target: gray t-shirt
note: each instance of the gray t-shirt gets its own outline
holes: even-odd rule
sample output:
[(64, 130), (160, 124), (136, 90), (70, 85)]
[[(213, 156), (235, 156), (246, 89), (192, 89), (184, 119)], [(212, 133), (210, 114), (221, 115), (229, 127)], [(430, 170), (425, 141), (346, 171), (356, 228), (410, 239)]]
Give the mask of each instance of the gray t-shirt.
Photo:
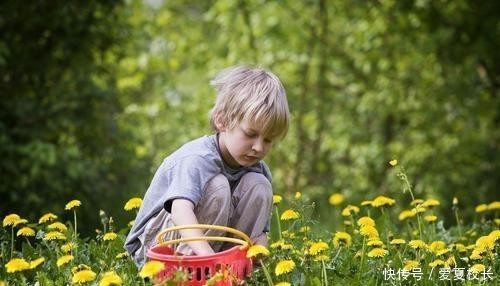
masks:
[(200, 200), (204, 189), (207, 183), (215, 176), (222, 173), (228, 180), (232, 191), (243, 175), (249, 172), (255, 172), (263, 174), (271, 182), (272, 179), (271, 174), (266, 164), (261, 161), (252, 166), (235, 169), (230, 168), (222, 159), (218, 144), (217, 135), (210, 135), (196, 139), (185, 144), (165, 159), (157, 170), (145, 195), (133, 226), (128, 235), (125, 242), (125, 247), (129, 253), (134, 253), (140, 246), (140, 242), (138, 238), (143, 232), (148, 221), (159, 213), (163, 207), (167, 212), (171, 211), (172, 200), (180, 198), (190, 200), (196, 206)]

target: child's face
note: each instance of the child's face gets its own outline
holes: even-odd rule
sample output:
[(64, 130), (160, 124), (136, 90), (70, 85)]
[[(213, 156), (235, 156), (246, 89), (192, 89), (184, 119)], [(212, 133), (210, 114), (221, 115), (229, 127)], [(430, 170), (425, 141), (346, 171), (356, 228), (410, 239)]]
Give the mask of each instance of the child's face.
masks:
[(221, 130), (219, 138), (219, 143), (224, 161), (232, 167), (247, 166), (254, 165), (265, 157), (272, 147), (273, 139), (266, 137), (258, 126), (253, 126), (244, 120), (233, 128), (228, 130)]

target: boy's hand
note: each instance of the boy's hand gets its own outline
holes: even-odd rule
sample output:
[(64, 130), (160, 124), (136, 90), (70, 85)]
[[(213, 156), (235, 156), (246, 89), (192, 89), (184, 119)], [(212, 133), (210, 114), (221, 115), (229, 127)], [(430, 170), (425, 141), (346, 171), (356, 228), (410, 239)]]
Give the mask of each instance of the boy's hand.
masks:
[[(172, 205), (171, 213), (172, 217), (172, 220), (176, 226), (182, 225), (193, 224), (198, 224), (198, 221), (194, 213), (194, 206), (192, 202), (188, 200), (184, 199), (174, 199)], [(193, 251), (197, 255), (206, 255), (215, 253), (207, 241), (192, 241), (186, 243)], [(182, 238), (199, 237), (203, 237), (204, 235), (203, 231), (199, 229), (185, 229), (179, 231)]]

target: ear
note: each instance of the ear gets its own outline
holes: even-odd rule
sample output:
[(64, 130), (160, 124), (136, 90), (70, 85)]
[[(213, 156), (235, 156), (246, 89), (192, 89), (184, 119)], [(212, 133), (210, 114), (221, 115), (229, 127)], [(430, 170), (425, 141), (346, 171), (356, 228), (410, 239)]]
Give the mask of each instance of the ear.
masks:
[(219, 132), (223, 132), (226, 131), (227, 127), (227, 125), (225, 121), (220, 114), (221, 113), (217, 113), (214, 118), (215, 119), (214, 122), (215, 126)]

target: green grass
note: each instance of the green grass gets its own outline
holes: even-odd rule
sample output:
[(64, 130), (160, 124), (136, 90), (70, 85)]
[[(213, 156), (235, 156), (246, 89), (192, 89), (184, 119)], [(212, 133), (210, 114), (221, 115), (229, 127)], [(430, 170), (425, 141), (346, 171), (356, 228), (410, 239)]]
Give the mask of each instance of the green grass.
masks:
[[(477, 207), (477, 223), (461, 223), (459, 209), (454, 209), (458, 224), (446, 229), (441, 219), (434, 214), (440, 203), (429, 199), (414, 198), (407, 178), (402, 168), (398, 174), (413, 203), (405, 207), (408, 211), (400, 213), (393, 211), (398, 202), (384, 196), (351, 206), (341, 200), (332, 200), (331, 218), (336, 220), (335, 228), (328, 228), (333, 224), (316, 222), (314, 215), (316, 204), (299, 193), (285, 200), (276, 195), (272, 221), (272, 231), (270, 235), (269, 255), (256, 257), (261, 263), (247, 280), (248, 285), (466, 285), (498, 285), (500, 265), (498, 255), (500, 236), (499, 202), (492, 202)], [(141, 272), (124, 252), (123, 242), (130, 227), (116, 225), (101, 211), (102, 229), (97, 231), (94, 237), (80, 237), (75, 227), (78, 222), (78, 206), (73, 202), (67, 210), (74, 213), (74, 220), (55, 225), (57, 218), (46, 216), (47, 221), (30, 223), (15, 215), (5, 216), (0, 233), (0, 285), (66, 285), (70, 284), (93, 285), (150, 285), (154, 284), (177, 285), (174, 281), (156, 281), (153, 268)], [(179, 271), (175, 280), (179, 281), (187, 279), (185, 272)], [(209, 281), (208, 285), (217, 285), (217, 279), (224, 279), (224, 273)], [(136, 198), (133, 206), (126, 209), (133, 210), (139, 205)]]

